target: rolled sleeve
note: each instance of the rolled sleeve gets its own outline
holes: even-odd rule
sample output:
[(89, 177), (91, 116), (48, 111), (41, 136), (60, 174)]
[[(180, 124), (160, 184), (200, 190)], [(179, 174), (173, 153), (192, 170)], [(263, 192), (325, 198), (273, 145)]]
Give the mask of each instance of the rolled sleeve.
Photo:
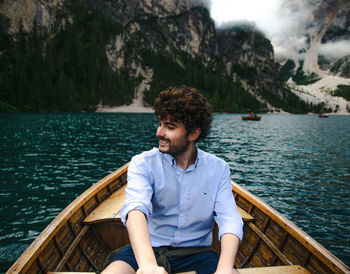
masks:
[(125, 227), (128, 213), (133, 210), (139, 210), (144, 213), (147, 218), (148, 219), (151, 214), (153, 209), (152, 205), (151, 200), (153, 193), (150, 177), (148, 173), (146, 163), (141, 155), (138, 155), (133, 157), (129, 165), (127, 176), (128, 183), (126, 189), (125, 201), (121, 211), (121, 220)]
[(228, 165), (226, 165), (222, 179), (220, 180), (214, 208), (214, 217), (219, 229), (219, 240), (223, 234), (229, 233), (236, 235), (242, 242), (243, 234), (243, 221), (237, 209), (235, 201), (233, 196), (231, 183), (229, 178), (230, 172)]

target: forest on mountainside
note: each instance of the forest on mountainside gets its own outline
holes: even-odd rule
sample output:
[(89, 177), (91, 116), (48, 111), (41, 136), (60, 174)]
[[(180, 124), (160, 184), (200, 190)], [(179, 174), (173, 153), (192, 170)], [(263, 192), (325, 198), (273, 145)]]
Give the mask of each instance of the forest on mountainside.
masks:
[(74, 12), (73, 23), (69, 23), (51, 39), (35, 26), (31, 32), (27, 33), (22, 30), (13, 35), (2, 32), (0, 34), (0, 110), (5, 111), (94, 111), (100, 100), (104, 100), (116, 105), (128, 103), (132, 101), (134, 89), (139, 80), (130, 78), (126, 71), (112, 71), (109, 66), (105, 52), (105, 46), (112, 33), (118, 32), (119, 26), (113, 23), (110, 18), (85, 5), (74, 5), (70, 7)]

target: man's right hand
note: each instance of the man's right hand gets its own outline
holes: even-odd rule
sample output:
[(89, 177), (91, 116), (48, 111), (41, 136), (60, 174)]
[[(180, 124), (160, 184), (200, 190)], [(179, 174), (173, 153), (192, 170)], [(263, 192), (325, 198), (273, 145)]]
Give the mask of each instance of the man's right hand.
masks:
[(162, 267), (151, 265), (147, 265), (139, 268), (136, 273), (139, 274), (167, 274), (166, 270)]

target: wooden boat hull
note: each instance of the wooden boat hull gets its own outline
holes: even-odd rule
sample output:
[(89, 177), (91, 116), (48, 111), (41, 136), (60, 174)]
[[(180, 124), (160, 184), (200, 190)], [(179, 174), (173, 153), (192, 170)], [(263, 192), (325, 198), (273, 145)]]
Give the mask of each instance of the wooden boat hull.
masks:
[[(59, 214), (18, 259), (6, 273), (46, 273), (50, 271), (69, 271), (92, 272), (101, 270), (109, 252), (129, 243), (127, 232), (118, 218), (105, 217), (100, 220), (90, 222), (86, 221), (102, 204), (106, 205), (110, 198), (126, 185), (126, 175), (128, 163), (101, 180), (88, 189)], [(301, 265), (312, 273), (350, 273), (349, 268), (317, 242), (272, 208), (249, 192), (232, 181), (232, 189), (237, 204), (250, 218), (245, 218), (244, 237), (239, 249), (235, 264), (238, 268), (265, 267), (287, 265)], [(213, 244), (214, 249), (220, 250), (220, 244), (214, 235)], [(217, 227), (215, 226), (213, 232), (217, 236)]]
[(243, 115), (242, 120), (253, 121), (260, 121), (261, 120), (261, 116), (255, 116), (251, 117), (249, 116), (244, 116)]

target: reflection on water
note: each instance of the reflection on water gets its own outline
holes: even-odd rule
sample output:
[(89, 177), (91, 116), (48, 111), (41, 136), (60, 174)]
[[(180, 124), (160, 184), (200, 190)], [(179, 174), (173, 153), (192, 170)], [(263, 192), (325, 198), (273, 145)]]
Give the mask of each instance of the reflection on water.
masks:
[[(94, 183), (129, 160), (133, 155), (158, 145), (155, 135), (157, 122), (152, 114), (102, 114), (0, 114), (1, 159), (0, 174), (1, 191), (0, 196), (0, 272), (4, 272), (55, 216), (77, 196)], [(332, 116), (327, 119), (320, 119), (315, 115), (264, 115), (260, 122), (241, 121), (240, 115), (224, 114), (215, 114), (211, 134), (199, 146), (203, 149), (216, 154), (228, 162), (231, 168), (231, 178), (275, 208), (328, 248), (346, 263), (350, 263), (350, 116)]]

